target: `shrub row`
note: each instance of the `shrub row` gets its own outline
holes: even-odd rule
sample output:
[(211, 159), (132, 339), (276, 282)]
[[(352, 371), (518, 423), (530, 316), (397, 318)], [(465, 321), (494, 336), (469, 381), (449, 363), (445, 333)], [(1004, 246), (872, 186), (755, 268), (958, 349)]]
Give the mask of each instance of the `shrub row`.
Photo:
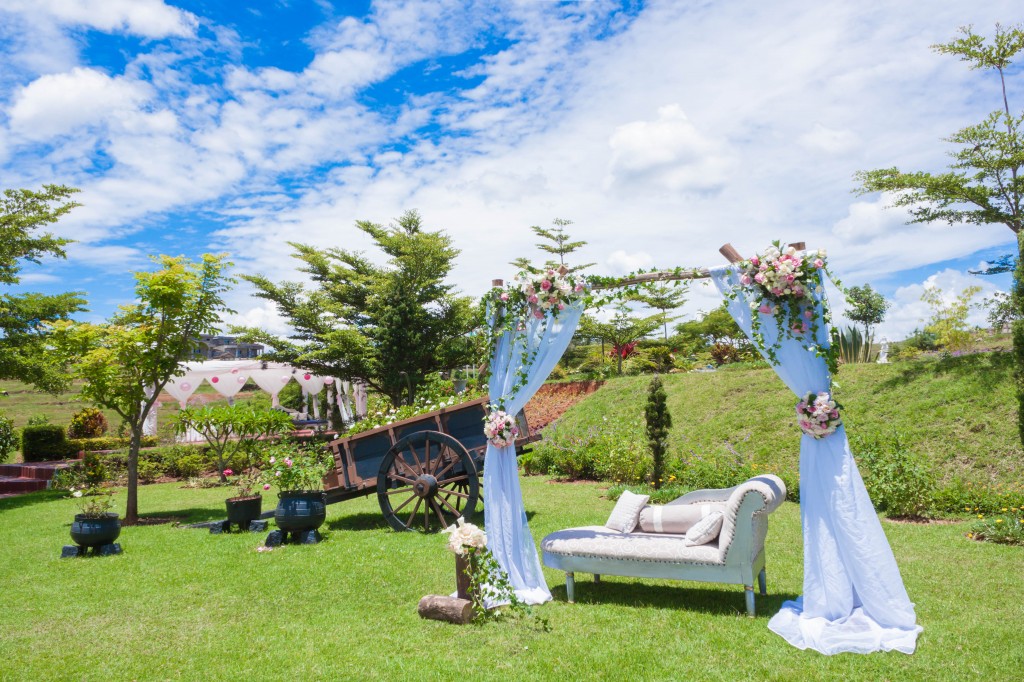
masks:
[[(51, 460), (72, 457), (81, 451), (111, 450), (128, 447), (128, 439), (114, 437), (84, 438), (68, 439), (64, 428), (57, 425), (46, 424), (40, 425), (26, 426), (22, 432), (21, 444), (23, 457), (26, 462)], [(157, 443), (156, 436), (143, 436), (142, 447), (154, 447)]]

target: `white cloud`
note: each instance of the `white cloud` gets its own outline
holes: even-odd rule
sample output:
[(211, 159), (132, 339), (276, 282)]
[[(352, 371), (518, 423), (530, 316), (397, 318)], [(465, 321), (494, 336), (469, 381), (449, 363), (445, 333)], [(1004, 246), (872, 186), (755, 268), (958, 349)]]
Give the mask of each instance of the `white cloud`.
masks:
[(107, 32), (123, 32), (150, 38), (160, 38), (170, 36), (193, 36), (199, 22), (192, 13), (167, 5), (161, 0), (0, 0), (0, 11), (14, 12), (47, 16), (60, 23), (86, 26)]
[(152, 97), (151, 89), (147, 84), (109, 76), (93, 69), (76, 68), (67, 73), (44, 75), (23, 88), (15, 95), (9, 114), (11, 130), (20, 137), (30, 140), (42, 140), (70, 133), (80, 126), (94, 125), (135, 112)]
[(809, 149), (830, 154), (839, 154), (852, 150), (858, 142), (856, 135), (849, 130), (834, 130), (826, 127), (817, 122), (813, 129), (798, 138), (798, 142)]
[(651, 266), (653, 262), (651, 255), (643, 251), (632, 253), (628, 253), (623, 250), (616, 250), (607, 257), (606, 263), (614, 275), (623, 275), (643, 268), (647, 268)]
[(712, 191), (720, 188), (725, 181), (731, 165), (728, 157), (721, 152), (719, 147), (696, 129), (677, 103), (658, 108), (656, 121), (634, 121), (617, 127), (608, 141), (612, 151), (608, 176), (604, 183), (606, 188), (621, 187), (632, 189), (645, 185), (654, 185), (664, 190), (680, 192), (695, 191)]

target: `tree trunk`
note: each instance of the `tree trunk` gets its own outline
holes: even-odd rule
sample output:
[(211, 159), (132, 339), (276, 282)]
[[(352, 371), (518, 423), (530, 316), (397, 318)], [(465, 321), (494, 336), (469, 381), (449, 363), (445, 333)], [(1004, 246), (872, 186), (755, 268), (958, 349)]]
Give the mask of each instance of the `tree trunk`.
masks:
[(623, 355), (621, 349), (617, 349), (616, 352), (617, 360), (617, 364), (618, 374), (622, 376)]
[(1013, 273), (1013, 284), (1011, 292), (1011, 307), (1016, 314), (1011, 326), (1013, 346), (1015, 387), (1018, 401), (1018, 428), (1020, 440), (1024, 445), (1024, 230), (1017, 234), (1018, 246), (1018, 258)]
[(131, 425), (131, 432), (127, 468), (128, 483), (127, 488), (127, 499), (125, 517), (125, 525), (132, 525), (138, 522), (138, 463), (141, 444), (142, 431), (144, 420), (140, 419), (138, 423)]
[(865, 347), (864, 354), (864, 361), (865, 363), (869, 362), (871, 345), (870, 328), (869, 324), (865, 324), (865, 330), (864, 343)]

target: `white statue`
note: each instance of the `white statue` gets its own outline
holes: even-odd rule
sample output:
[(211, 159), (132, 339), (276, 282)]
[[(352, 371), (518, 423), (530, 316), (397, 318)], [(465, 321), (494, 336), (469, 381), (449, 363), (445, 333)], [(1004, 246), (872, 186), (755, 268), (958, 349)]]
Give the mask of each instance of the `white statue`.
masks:
[(879, 364), (888, 364), (888, 359), (887, 359), (889, 348), (889, 342), (887, 338), (883, 337), (881, 341), (881, 347), (879, 355), (877, 362)]

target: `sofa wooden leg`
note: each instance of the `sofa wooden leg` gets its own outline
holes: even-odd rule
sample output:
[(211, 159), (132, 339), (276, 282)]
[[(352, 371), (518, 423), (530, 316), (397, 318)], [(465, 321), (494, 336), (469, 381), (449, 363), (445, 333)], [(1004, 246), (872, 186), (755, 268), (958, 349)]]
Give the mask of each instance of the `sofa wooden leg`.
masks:
[(758, 574), (758, 580), (759, 592), (761, 596), (767, 596), (766, 585), (766, 571), (763, 567)]
[(566, 572), (566, 580), (567, 600), (570, 604), (575, 602), (575, 587), (574, 572)]
[(755, 617), (755, 604), (754, 589), (752, 585), (744, 585), (747, 613), (748, 617)]

